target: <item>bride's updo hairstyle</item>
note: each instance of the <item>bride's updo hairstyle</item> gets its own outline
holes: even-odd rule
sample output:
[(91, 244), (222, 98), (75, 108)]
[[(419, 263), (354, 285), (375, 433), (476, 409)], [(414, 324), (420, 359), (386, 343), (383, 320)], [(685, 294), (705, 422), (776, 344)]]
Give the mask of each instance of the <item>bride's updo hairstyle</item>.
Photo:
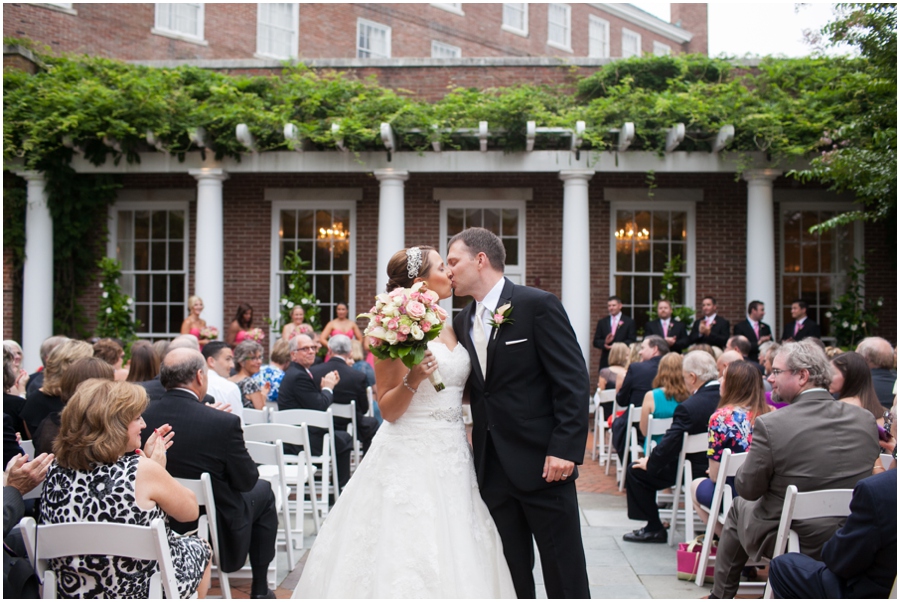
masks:
[[(408, 288), (413, 285), (415, 278), (427, 279), (431, 269), (430, 252), (436, 250), (429, 246), (418, 246), (396, 252), (389, 261), (387, 268), (388, 282), (385, 290), (389, 292), (397, 288)], [(418, 248), (420, 255), (410, 251)], [(416, 259), (417, 254), (419, 259)]]

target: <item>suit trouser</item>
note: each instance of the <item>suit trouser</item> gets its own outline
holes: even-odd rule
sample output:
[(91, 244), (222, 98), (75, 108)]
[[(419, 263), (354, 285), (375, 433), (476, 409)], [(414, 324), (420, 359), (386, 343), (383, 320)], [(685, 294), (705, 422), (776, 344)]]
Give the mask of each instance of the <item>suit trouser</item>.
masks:
[(714, 578), (713, 593), (720, 598), (734, 598), (739, 588), (741, 573), (748, 560), (749, 556), (740, 539), (737, 527), (738, 523), (738, 510), (745, 502), (740, 498), (736, 498), (727, 516), (722, 530), (716, 555)]
[(646, 470), (636, 469), (629, 465), (626, 469), (626, 491), (628, 514), (629, 519), (647, 521), (649, 530), (657, 531), (663, 528), (659, 515), (659, 509), (657, 505), (656, 495), (658, 491), (674, 485), (677, 474), (658, 476), (650, 475)]
[(796, 553), (789, 553), (773, 559), (769, 566), (769, 582), (776, 598), (794, 599), (839, 598), (844, 597), (842, 580), (825, 566), (824, 562), (814, 560), (808, 556)]
[(270, 482), (260, 479), (250, 491), (241, 494), (250, 513), (249, 538), (246, 528), (235, 533), (230, 531), (220, 518), (219, 523), (219, 540), (225, 544), (220, 554), (222, 567), (225, 572), (233, 572), (239, 570), (244, 564), (249, 552), (251, 567), (267, 567), (275, 557), (275, 553), (278, 525), (278, 518), (275, 503), (275, 498)]
[(488, 432), (485, 453), (485, 474), (482, 480), (481, 495), (492, 515), (502, 540), (504, 552), (518, 598), (536, 598), (533, 574), (535, 541), (539, 549), (546, 591), (549, 598), (590, 598), (583, 544), (581, 537), (580, 518), (574, 481), (531, 492), (521, 491), (510, 482), (500, 462)]

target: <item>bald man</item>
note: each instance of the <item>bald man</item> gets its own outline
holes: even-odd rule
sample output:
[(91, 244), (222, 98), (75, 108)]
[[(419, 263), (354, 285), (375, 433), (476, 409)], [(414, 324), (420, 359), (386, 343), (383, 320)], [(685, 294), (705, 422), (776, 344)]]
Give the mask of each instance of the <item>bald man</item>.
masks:
[(871, 371), (872, 378), (878, 399), (885, 408), (889, 409), (893, 406), (894, 389), (897, 379), (897, 373), (893, 370), (894, 362), (894, 350), (888, 341), (880, 337), (866, 337), (858, 345), (856, 350), (865, 360)]

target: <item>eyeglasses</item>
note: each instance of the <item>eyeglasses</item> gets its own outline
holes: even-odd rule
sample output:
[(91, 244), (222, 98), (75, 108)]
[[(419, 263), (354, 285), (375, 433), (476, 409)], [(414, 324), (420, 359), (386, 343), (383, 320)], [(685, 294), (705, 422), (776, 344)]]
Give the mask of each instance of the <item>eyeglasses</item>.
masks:
[(317, 350), (317, 346), (313, 345), (312, 346), (298, 347), (295, 351), (301, 352), (300, 351), (304, 352), (313, 351)]
[(794, 372), (794, 370), (790, 370), (774, 369), (774, 367), (771, 371), (771, 375), (776, 377), (783, 373), (790, 373)]

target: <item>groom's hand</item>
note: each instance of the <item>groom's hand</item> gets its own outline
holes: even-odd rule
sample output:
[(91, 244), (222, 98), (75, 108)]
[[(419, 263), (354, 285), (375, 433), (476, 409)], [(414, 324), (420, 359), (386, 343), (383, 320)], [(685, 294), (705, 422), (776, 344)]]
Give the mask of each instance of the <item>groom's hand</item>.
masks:
[(547, 456), (544, 464), (542, 476), (548, 483), (561, 480), (565, 480), (573, 474), (575, 465), (574, 462), (569, 461), (553, 456)]

